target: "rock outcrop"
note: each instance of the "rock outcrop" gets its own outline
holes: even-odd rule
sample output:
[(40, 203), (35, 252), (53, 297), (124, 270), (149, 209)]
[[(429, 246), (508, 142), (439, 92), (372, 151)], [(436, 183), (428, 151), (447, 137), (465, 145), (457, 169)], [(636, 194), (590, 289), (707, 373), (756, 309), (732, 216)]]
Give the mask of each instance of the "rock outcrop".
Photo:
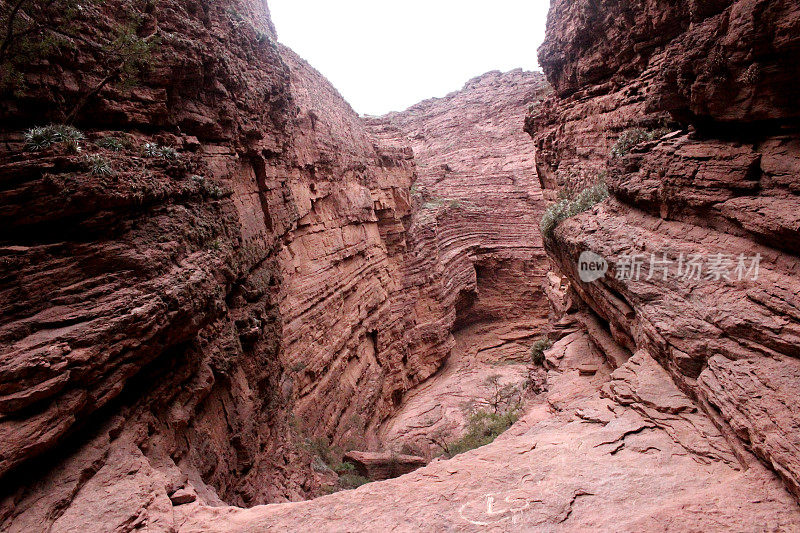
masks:
[[(797, 120), (800, 106), (793, 94), (800, 43), (796, 2), (740, 0), (704, 3), (555, 1), (548, 24), (548, 38), (540, 51), (541, 63), (557, 94), (530, 115), (526, 126), (537, 142), (537, 169), (550, 198), (572, 182), (604, 176), (613, 198), (559, 225), (545, 246), (576, 295), (602, 319), (596, 323), (610, 331), (623, 353), (645, 352), (662, 365), (679, 386), (703, 408), (726, 437), (743, 465), (753, 465), (755, 456), (781, 476), (790, 490), (800, 497), (797, 424), (800, 317), (798, 239), (800, 144)], [(615, 142), (627, 127), (650, 129), (662, 126), (674, 133), (610, 155)], [(585, 284), (579, 277), (577, 259), (586, 250), (607, 258), (610, 274), (600, 281)], [(630, 276), (631, 258), (642, 263), (641, 276)]]
[[(405, 476), (306, 502), (249, 508), (204, 508), (196, 503), (175, 507), (179, 532), (248, 531), (291, 528), (332, 530), (397, 528), (406, 531), (507, 531), (530, 530), (561, 531), (730, 531), (793, 530), (800, 526), (796, 502), (772, 473), (758, 463), (748, 470), (742, 469), (728, 443), (709, 418), (671, 382), (663, 369), (642, 350), (615, 371), (584, 333), (578, 331), (562, 339), (546, 354), (551, 368), (548, 374), (549, 392), (539, 397), (522, 420), (490, 445), (430, 465)], [(579, 368), (588, 364), (599, 368), (594, 376), (580, 376)]]
[[(2, 100), (2, 273), (0, 277), (0, 438), (0, 473), (5, 481), (0, 523), (6, 528), (69, 530), (88, 518), (109, 528), (159, 524), (175, 504), (195, 497), (205, 503), (246, 505), (309, 497), (318, 489), (302, 436), (369, 440), (370, 430), (390, 414), (406, 390), (438, 370), (453, 341), (448, 329), (436, 327), (446, 311), (415, 312), (414, 285), (438, 297), (415, 256), (407, 257), (405, 226), (411, 213), (409, 189), (415, 173), (411, 149), (381, 146), (329, 83), (289, 50), (278, 45), (263, 3), (174, 1), (154, 11), (146, 1), (133, 12), (118, 2), (97, 3), (69, 23), (76, 33), (100, 42), (135, 17), (138, 38), (159, 40), (133, 89), (111, 81), (98, 89), (100, 52), (89, 39), (70, 42), (68, 62), (46, 57), (26, 70), (22, 96)], [(24, 144), (21, 128), (64, 119), (68, 109), (79, 109), (75, 122), (87, 136), (75, 147), (62, 142), (35, 152)], [(104, 487), (113, 487), (114, 497), (103, 501)]]
[(344, 454), (344, 460), (352, 464), (356, 473), (369, 480), (384, 480), (394, 478), (411, 472), (426, 465), (427, 461), (423, 457), (387, 452), (369, 452), (351, 451)]
[(388, 144), (413, 147), (419, 174), (411, 192), (416, 208), (408, 234), (412, 241), (427, 244), (435, 252), (427, 257), (428, 270), (445, 288), (441, 299), (455, 311), (442, 326), (452, 332), (456, 343), (441, 373), (411, 393), (396, 414), (381, 429), (383, 444), (396, 448), (408, 447), (429, 456), (441, 450), (431, 444), (432, 438), (447, 439), (457, 436), (464, 426), (464, 405), (487, 398), (491, 388), (486, 382), (492, 375), (523, 388), (528, 373), (529, 347), (533, 339), (547, 330), (548, 305), (541, 289), (547, 263), (537, 225), (544, 209), (530, 140), (520, 128), (528, 109), (550, 91), (541, 74), (517, 70), (505, 73), (491, 72), (471, 80), (461, 89), (443, 98), (429, 99), (402, 112), (368, 120), (369, 127)]
[[(319, 482), (303, 439), (312, 437), (368, 449), (379, 446), (381, 425), (398, 410), (406, 393), (438, 371), (455, 345), (456, 323), (475, 321), (461, 310), (477, 309), (481, 317), (499, 317), (515, 306), (498, 298), (503, 279), (530, 275), (516, 305), (540, 309), (541, 242), (529, 242), (528, 227), (536, 218), (536, 187), (531, 156), (495, 180), (516, 196), (508, 215), (526, 217), (525, 235), (506, 222), (504, 231), (483, 229), (487, 212), (500, 206), (499, 195), (450, 226), (416, 215), (410, 188), (418, 173), (410, 147), (359, 118), (323, 76), (279, 43), (263, 2), (203, 2), (175, 0), (154, 8), (150, 3), (101, 2), (59, 18), (68, 42), (26, 66), (19, 95), (3, 95), (0, 164), (0, 310), (0, 475), (4, 481), (0, 517), (3, 530), (78, 529), (87, 520), (111, 528), (169, 527), (173, 505), (248, 505), (305, 498), (319, 493)], [(137, 59), (135, 84), (104, 71), (108, 43), (120, 35), (148, 52)], [(72, 118), (87, 138), (35, 149), (22, 138), (25, 128)], [(515, 86), (515, 95), (496, 93), (520, 118), (531, 79), (491, 81), (494, 92)], [(523, 351), (528, 330), (505, 335), (514, 351)], [(480, 191), (478, 167), (466, 178)]]
[[(799, 8), (787, 0), (725, 0), (688, 3), (554, 0), (541, 60), (554, 93), (532, 72), (490, 73), (470, 81), (463, 90), (384, 117), (360, 118), (320, 73), (279, 43), (264, 0), (113, 0), (50, 10), (56, 3), (25, 3), (50, 16), (37, 38), (58, 26), (58, 38), (0, 51), (0, 184), (0, 526), (3, 531), (186, 531), (407, 529), (684, 530), (799, 530), (800, 448), (797, 431), (800, 327), (797, 172), (800, 168), (798, 103), (788, 98), (800, 55)], [(462, 405), (480, 397), (490, 375), (510, 384), (527, 379), (530, 342), (548, 328), (549, 301), (556, 316), (537, 394), (528, 394), (522, 419), (493, 443), (392, 479), (306, 502), (335, 474), (312, 457), (312, 443), (361, 449), (348, 457), (376, 479), (407, 472), (430, 460), (429, 436), (456, 434), (464, 424)], [(538, 227), (547, 199), (602, 177), (613, 197), (562, 223), (542, 241)], [(611, 269), (605, 278), (584, 284), (576, 262), (584, 250), (606, 257)], [(626, 279), (624, 258), (653, 252), (663, 270)], [(664, 134), (608, 156), (621, 133), (634, 126)], [(687, 258), (717, 258), (714, 276), (686, 276)], [(26, 140), (28, 127), (70, 121), (82, 130), (43, 130)], [(760, 267), (734, 275), (739, 255), (757, 255)], [(397, 454), (394, 446), (420, 451), (426, 458)], [(520, 128), (525, 114), (537, 151)]]

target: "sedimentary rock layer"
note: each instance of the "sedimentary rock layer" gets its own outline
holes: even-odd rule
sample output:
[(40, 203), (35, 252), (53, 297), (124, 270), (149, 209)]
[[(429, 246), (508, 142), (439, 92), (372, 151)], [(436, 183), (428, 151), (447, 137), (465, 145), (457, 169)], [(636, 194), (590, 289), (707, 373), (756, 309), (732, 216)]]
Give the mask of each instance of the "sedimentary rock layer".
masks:
[[(549, 531), (662, 531), (793, 530), (800, 524), (796, 503), (772, 473), (759, 464), (746, 471), (740, 467), (731, 448), (708, 417), (670, 381), (664, 370), (642, 350), (615, 371), (595, 350), (586, 335), (579, 331), (564, 338), (547, 353), (549, 392), (541, 396), (522, 420), (490, 445), (430, 465), (405, 476), (307, 502), (242, 509), (204, 507), (194, 503), (175, 508), (179, 532), (244, 531), (293, 528), (333, 530), (368, 529), (490, 531), (544, 530)], [(592, 376), (581, 376), (579, 368), (592, 364), (598, 371)]]
[[(630, 351), (645, 350), (702, 406), (729, 439), (743, 464), (753, 463), (752, 453), (777, 472), (796, 495), (800, 495), (799, 442), (796, 433), (798, 346), (800, 330), (798, 264), (800, 139), (796, 121), (800, 107), (792, 96), (800, 53), (799, 8), (794, 2), (743, 0), (705, 3), (555, 1), (548, 27), (548, 39), (540, 51), (542, 65), (557, 94), (528, 117), (527, 128), (536, 138), (538, 171), (551, 199), (569, 182), (605, 177), (614, 198), (558, 226), (545, 247), (580, 298), (604, 320), (617, 342)], [(665, 125), (676, 132), (611, 158), (610, 150), (622, 130), (635, 126), (649, 128)], [(588, 249), (609, 259), (610, 275), (598, 282), (582, 283), (577, 272), (577, 257)], [(704, 270), (698, 279), (677, 268), (691, 256), (701, 257)], [(645, 263), (638, 281), (626, 275), (626, 260), (637, 255)], [(651, 276), (651, 257), (672, 263), (665, 276), (662, 262)], [(759, 275), (749, 270), (756, 256), (761, 258)], [(745, 276), (737, 274), (741, 257), (745, 259)]]
[[(53, 524), (55, 531), (78, 525), (89, 509), (97, 524), (158, 524), (156, 515), (192, 495), (205, 503), (247, 505), (314, 495), (317, 484), (300, 437), (361, 438), (392, 410), (405, 390), (434, 372), (452, 344), (448, 329), (435, 326), (447, 310), (415, 313), (412, 285), (440, 294), (406, 255), (404, 224), (410, 214), (409, 188), (415, 173), (410, 149), (381, 146), (327, 81), (287, 49), (280, 47), (262, 4), (175, 2), (154, 11), (144, 4), (136, 15), (139, 34), (160, 40), (133, 90), (111, 82), (87, 98), (75, 121), (88, 138), (79, 142), (80, 153), (63, 143), (35, 152), (25, 148), (20, 129), (61, 119), (98, 84), (98, 51), (90, 42), (74, 41), (69, 61), (52, 60), (29, 66), (22, 96), (2, 100), (2, 234), (0, 396), (0, 472), (5, 490), (0, 520), (22, 530)], [(109, 1), (70, 21), (76, 32), (100, 41), (134, 15), (127, 6)], [(103, 486), (114, 486), (114, 499), (99, 503)], [(98, 156), (112, 171), (92, 171)], [(108, 135), (118, 139), (112, 149), (99, 146)]]
[[(454, 323), (471, 320), (468, 308), (481, 317), (501, 316), (517, 304), (542, 309), (534, 255), (542, 260), (541, 243), (528, 241), (537, 199), (530, 156), (524, 156), (525, 175), (510, 167), (486, 177), (515, 196), (507, 217), (524, 216), (523, 234), (494, 211), (494, 227), (485, 231), (486, 214), (502, 205), (498, 195), (451, 225), (416, 216), (409, 188), (417, 175), (412, 149), (359, 118), (326, 79), (288, 49), (279, 45), (263, 2), (201, 2), (178, 0), (164, 4), (104, 2), (57, 22), (82, 38), (25, 67), (24, 90), (3, 96), (0, 165), (0, 441), (0, 473), (5, 491), (0, 509), (1, 528), (71, 530), (88, 520), (111, 528), (165, 525), (173, 506), (196, 500), (207, 505), (248, 505), (305, 498), (318, 492), (318, 481), (302, 439), (316, 437), (365, 448), (377, 445), (377, 428), (398, 409), (406, 392), (438, 371), (454, 344)], [(95, 46), (132, 27), (139, 42), (156, 42), (131, 86), (104, 72), (105, 50)], [(75, 147), (62, 143), (36, 151), (26, 146), (21, 132), (32, 126), (64, 121), (71, 114), (86, 137)], [(532, 78), (519, 72), (506, 80), (493, 73), (482, 91), (485, 104), (492, 89), (500, 106), (513, 96), (513, 112), (520, 117)], [(497, 299), (498, 279), (527, 277), (525, 288), (513, 303)], [(450, 188), (469, 183), (473, 193), (486, 190), (477, 167)]]
[[(484, 381), (494, 373), (516, 382), (527, 375), (528, 346), (546, 327), (547, 301), (542, 292), (546, 261), (538, 228), (543, 206), (530, 138), (520, 128), (527, 110), (550, 91), (541, 74), (517, 70), (505, 73), (491, 72), (471, 80), (460, 90), (445, 97), (427, 100), (402, 112), (367, 120), (371, 130), (385, 142), (413, 148), (419, 174), (411, 192), (415, 210), (408, 233), (409, 242), (424, 244), (428, 268), (444, 288), (442, 300), (454, 311), (441, 326), (453, 332), (456, 343), (445, 368), (435, 379), (413, 393), (411, 401), (403, 404), (399, 412), (382, 428), (382, 439), (387, 446), (407, 446), (428, 455), (439, 450), (430, 444), (433, 434), (440, 439), (454, 438), (464, 425), (463, 403), (483, 399), (487, 393)], [(517, 362), (500, 368), (497, 364)]]

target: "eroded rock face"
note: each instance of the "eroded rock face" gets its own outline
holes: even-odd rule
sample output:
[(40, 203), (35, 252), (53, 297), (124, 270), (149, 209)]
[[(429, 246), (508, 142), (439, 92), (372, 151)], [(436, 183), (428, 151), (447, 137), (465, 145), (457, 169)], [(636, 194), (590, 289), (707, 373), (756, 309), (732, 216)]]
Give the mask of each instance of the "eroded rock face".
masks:
[(369, 127), (385, 142), (413, 147), (419, 174), (411, 193), (416, 209), (408, 232), (409, 242), (423, 244), (434, 253), (426, 255), (427, 274), (437, 280), (443, 289), (439, 300), (447, 304), (446, 321), (438, 325), (453, 333), (455, 343), (446, 364), (436, 378), (411, 393), (398, 411), (380, 430), (383, 444), (398, 449), (408, 447), (427, 456), (440, 452), (431, 439), (452, 439), (463, 429), (465, 404), (486, 398), (491, 388), (485, 381), (493, 375), (524, 388), (531, 341), (546, 329), (548, 306), (542, 290), (546, 261), (538, 228), (543, 206), (530, 140), (520, 128), (527, 110), (550, 91), (541, 74), (517, 70), (505, 73), (491, 72), (471, 80), (460, 90), (445, 97), (427, 100), (402, 112), (368, 120)]
[[(142, 9), (142, 31), (161, 37), (150, 68), (132, 91), (110, 84), (86, 104), (76, 121), (88, 137), (78, 154), (61, 144), (38, 152), (25, 151), (19, 128), (64, 119), (58, 97), (72, 103), (98, 82), (93, 48), (76, 44), (73, 61), (31, 67), (25, 97), (3, 99), (2, 214), (0, 401), (0, 473), (5, 491), (0, 516), (4, 528), (70, 530), (87, 518), (109, 527), (159, 526), (174, 506), (195, 497), (204, 503), (245, 505), (299, 499), (315, 494), (318, 485), (300, 435), (367, 439), (371, 427), (390, 414), (405, 390), (437, 370), (452, 343), (449, 331), (429, 326), (442, 315), (416, 312), (406, 285), (429, 286), (426, 277), (407, 278), (419, 260), (406, 261), (405, 224), (411, 212), (408, 192), (415, 170), (410, 149), (382, 146), (324, 78), (287, 49), (278, 46), (263, 3), (175, 2), (161, 11)], [(109, 1), (75, 22), (83, 34), (97, 36), (125, 21), (129, 11)], [(114, 173), (93, 176), (86, 156), (105, 157)], [(98, 148), (94, 143), (109, 134), (124, 140), (121, 152)], [(146, 142), (173, 147), (178, 157), (144, 154)], [(114, 498), (104, 496), (105, 487), (113, 487)]]
[[(156, 504), (191, 478), (214, 501), (248, 503), (304, 496), (315, 483), (300, 472), (308, 461), (293, 445), (284, 412), (291, 397), (281, 393), (282, 371), (278, 356), (280, 323), (273, 289), (280, 273), (272, 253), (282, 230), (295, 222), (291, 209), (269, 212), (270, 198), (285, 207), (283, 183), (268, 189), (263, 176), (273, 153), (287, 154), (280, 166), (291, 167), (287, 145), (295, 119), (289, 84), (289, 68), (283, 61), (265, 17), (234, 17), (225, 5), (176, 2), (163, 11), (142, 10), (141, 31), (162, 41), (138, 87), (128, 91), (112, 83), (88, 101), (77, 121), (90, 137), (79, 155), (61, 145), (38, 152), (24, 151), (19, 133), (5, 128), (64, 120), (64, 110), (97, 84), (96, 48), (77, 41), (68, 60), (31, 65), (23, 98), (3, 98), (2, 214), (2, 352), (0, 368), (2, 456), (0, 462), (6, 491), (1, 518), (37, 529), (47, 523), (14, 518), (29, 511), (43, 513), (52, 523), (72, 504), (79, 515), (94, 486), (118, 481), (127, 467), (149, 481), (132, 495), (120, 489), (120, 515)], [(95, 5), (75, 23), (80, 34), (99, 39), (131, 16), (128, 4), (110, 2)], [(178, 158), (147, 155), (141, 150), (148, 141), (175, 148)], [(105, 157), (114, 173), (92, 175), (85, 156)], [(122, 151), (102, 150), (93, 144), (102, 136), (120, 133)], [(289, 469), (264, 458), (273, 453), (300, 465)], [(55, 452), (36, 464), (31, 460), (56, 447)], [(58, 487), (41, 499), (42, 487)], [(252, 481), (266, 477), (274, 481), (267, 484)]]
[[(493, 443), (446, 461), (437, 461), (410, 474), (307, 502), (249, 508), (207, 508), (195, 503), (176, 507), (180, 531), (251, 531), (292, 528), (335, 530), (354, 528), (415, 530), (504, 531), (532, 530), (663, 531), (791, 530), (800, 526), (796, 502), (772, 473), (759, 463), (744, 471), (727, 442), (713, 423), (667, 376), (665, 370), (643, 350), (614, 371), (583, 331), (566, 336), (548, 352), (550, 390), (533, 404), (524, 418)], [(598, 370), (593, 376), (581, 376), (580, 368), (591, 364)]]
[[(681, 388), (701, 405), (726, 437), (742, 464), (753, 464), (753, 454), (782, 477), (788, 488), (799, 496), (796, 381), (800, 325), (797, 244), (799, 232), (797, 172), (800, 167), (796, 118), (800, 108), (790, 85), (797, 79), (798, 41), (798, 6), (792, 2), (737, 1), (702, 3), (637, 2), (555, 2), (549, 22), (547, 41), (540, 51), (543, 67), (558, 94), (528, 117), (527, 126), (537, 143), (537, 167), (551, 199), (574, 175), (605, 176), (613, 198), (559, 225), (545, 247), (580, 299), (603, 319), (599, 322), (629, 354), (644, 350), (662, 365)], [(610, 149), (621, 130), (635, 126), (650, 128), (664, 124), (676, 133), (640, 145), (621, 157), (609, 158)], [(692, 255), (731, 260), (722, 278), (707, 270), (697, 279), (678, 274), (680, 258)], [(587, 249), (608, 259), (611, 275), (596, 283), (581, 283), (576, 260)], [(620, 279), (626, 255), (647, 258), (640, 279)], [(650, 254), (673, 261), (666, 280), (662, 269), (650, 276)], [(759, 276), (735, 274), (743, 255), (748, 272), (755, 255), (761, 255)]]
[[(36, 152), (25, 148), (21, 131), (33, 125), (59, 121), (101, 81), (97, 48), (78, 41), (65, 56), (29, 66), (23, 97), (1, 99), (0, 214), (0, 340), (0, 475), (5, 483), (0, 515), (2, 529), (70, 531), (89, 521), (113, 528), (169, 528), (174, 505), (247, 505), (307, 498), (320, 488), (301, 438), (314, 435), (369, 448), (378, 446), (380, 425), (398, 410), (407, 392), (439, 370), (455, 343), (454, 330), (509, 315), (526, 323), (502, 336), (502, 358), (518, 356), (546, 312), (540, 296), (542, 242), (528, 240), (538, 216), (538, 191), (529, 150), (518, 150), (527, 137), (518, 133), (490, 158), (469, 155), (453, 181), (439, 180), (441, 187), (464, 191), (459, 198), (485, 192), (488, 199), (443, 222), (444, 210), (417, 216), (409, 189), (417, 174), (413, 153), (403, 135), (359, 118), (325, 79), (289, 49), (279, 45), (263, 2), (205, 2), (178, 0), (163, 6), (98, 3), (73, 22), (76, 32), (101, 39), (138, 10), (139, 37), (158, 37), (160, 43), (133, 90), (112, 81), (86, 100), (75, 120), (86, 135), (79, 154), (62, 143)], [(495, 73), (472, 83), (475, 114), (465, 133), (498, 113), (492, 140), (501, 139), (521, 117), (540, 79), (520, 72), (504, 77)], [(89, 156), (106, 160), (113, 172), (92, 172)], [(521, 283), (513, 302), (502, 298), (504, 283)], [(174, 149), (173, 155), (142, 150), (149, 142)], [(119, 140), (119, 151), (97, 144), (110, 135)], [(434, 189), (432, 173), (421, 178)]]

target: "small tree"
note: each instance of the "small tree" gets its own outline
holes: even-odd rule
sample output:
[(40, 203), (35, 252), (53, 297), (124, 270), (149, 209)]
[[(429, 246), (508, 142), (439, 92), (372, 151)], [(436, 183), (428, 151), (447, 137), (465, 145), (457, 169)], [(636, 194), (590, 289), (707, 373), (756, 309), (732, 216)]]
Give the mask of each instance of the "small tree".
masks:
[(153, 8), (153, 0), (141, 0), (142, 5), (127, 12), (127, 20), (117, 25), (110, 34), (98, 36), (96, 40), (86, 37), (82, 29), (81, 20), (89, 17), (91, 11), (95, 9), (96, 0), (0, 0), (0, 80), (0, 92), (12, 92), (19, 97), (27, 90), (23, 73), (30, 64), (40, 62), (54, 55), (79, 46), (91, 48), (97, 60), (100, 80), (81, 95), (66, 115), (66, 122), (70, 124), (85, 105), (111, 83), (119, 83), (123, 88), (136, 85), (142, 72), (149, 67), (151, 55), (158, 41), (157, 36), (140, 37), (137, 32), (141, 29), (145, 11)]
[(531, 345), (530, 352), (531, 356), (531, 360), (533, 364), (539, 366), (543, 365), (545, 358), (544, 352), (552, 346), (552, 341), (545, 337), (540, 337)]
[(501, 381), (501, 377), (498, 373), (490, 376), (485, 380), (484, 384), (489, 390), (488, 397), (477, 400), (477, 404), (486, 406), (492, 413), (496, 414), (518, 408), (522, 400), (522, 396), (520, 387), (510, 383), (504, 384)]

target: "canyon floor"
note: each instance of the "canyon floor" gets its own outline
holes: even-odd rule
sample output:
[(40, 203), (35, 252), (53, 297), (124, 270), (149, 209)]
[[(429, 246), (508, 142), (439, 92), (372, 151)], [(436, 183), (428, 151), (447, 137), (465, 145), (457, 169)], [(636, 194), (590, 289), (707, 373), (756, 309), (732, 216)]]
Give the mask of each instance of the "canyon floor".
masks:
[[(754, 460), (743, 466), (713, 424), (678, 390), (664, 370), (644, 352), (637, 353), (618, 369), (612, 369), (583, 332), (574, 332), (548, 350), (548, 391), (530, 402), (522, 419), (493, 443), (447, 460), (439, 460), (408, 475), (305, 502), (262, 506), (249, 509), (203, 507), (195, 503), (175, 508), (175, 524), (180, 532), (289, 530), (320, 531), (471, 531), (504, 530), (571, 531), (794, 531), (800, 527), (797, 504), (775, 475)], [(581, 375), (581, 367), (597, 367), (595, 375)]]

